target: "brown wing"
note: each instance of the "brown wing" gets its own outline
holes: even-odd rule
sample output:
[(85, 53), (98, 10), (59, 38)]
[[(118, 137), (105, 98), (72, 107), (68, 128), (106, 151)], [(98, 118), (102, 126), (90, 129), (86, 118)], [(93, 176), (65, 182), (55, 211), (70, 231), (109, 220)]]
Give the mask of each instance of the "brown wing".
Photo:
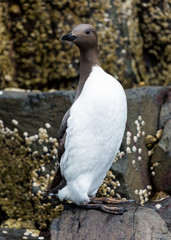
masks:
[[(65, 150), (64, 144), (65, 144), (66, 133), (67, 125), (67, 121), (70, 115), (70, 109), (69, 109), (64, 116), (62, 120), (59, 133), (58, 148), (58, 163), (60, 163), (61, 159), (62, 156)], [(62, 175), (61, 176), (60, 165), (58, 165), (57, 168), (55, 175), (52, 181), (49, 185), (45, 190), (46, 194), (52, 193), (56, 193), (66, 185), (66, 181)]]

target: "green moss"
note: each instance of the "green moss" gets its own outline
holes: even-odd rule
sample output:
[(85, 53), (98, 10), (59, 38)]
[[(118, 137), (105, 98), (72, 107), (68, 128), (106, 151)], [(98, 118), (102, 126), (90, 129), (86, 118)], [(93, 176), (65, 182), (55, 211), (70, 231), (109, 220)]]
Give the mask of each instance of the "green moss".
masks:
[[(17, 1), (9, 5), (9, 14), (11, 26), (8, 32), (14, 42), (13, 48), (15, 53), (14, 59), (16, 72), (12, 79), (16, 86), (20, 88), (35, 89), (39, 89), (46, 90), (50, 88), (75, 88), (78, 77), (79, 74), (78, 69), (78, 62), (79, 53), (77, 48), (67, 44), (62, 44), (59, 40), (63, 34), (71, 31), (71, 27), (79, 23), (90, 23), (98, 30), (99, 40), (100, 59), (105, 70), (115, 76), (121, 76), (121, 83), (123, 74), (119, 73), (117, 64), (116, 43), (116, 31), (113, 25), (112, 21), (108, 12), (111, 8), (110, 1), (81, 1), (77, 2), (65, 1), (60, 1), (56, 0), (52, 2), (45, 2), (41, 0), (33, 1), (21, 0), (19, 6)], [(12, 87), (12, 83), (11, 85), (6, 85), (6, 87)]]
[(13, 51), (12, 50), (12, 42), (10, 39), (9, 28), (9, 24), (6, 17), (7, 15), (7, 5), (5, 2), (1, 2), (3, 3), (0, 3), (0, 40), (1, 44), (0, 45), (0, 84), (1, 88), (4, 88), (9, 86), (16, 87), (17, 85), (16, 83), (12, 81), (13, 79), (15, 69), (14, 68), (14, 63), (12, 60)]
[(121, 199), (121, 197), (116, 191), (116, 190), (120, 185), (119, 181), (116, 181), (115, 179), (115, 175), (111, 172), (113, 171), (109, 170), (103, 182), (103, 183), (99, 188), (98, 193), (97, 191), (97, 196), (102, 197), (107, 197), (112, 198), (117, 197), (115, 198)]
[[(64, 206), (55, 202), (50, 198), (42, 202), (42, 198), (41, 194), (53, 177), (55, 173), (54, 168), (56, 164), (57, 150), (57, 142), (56, 138), (53, 138), (48, 135), (48, 129), (40, 128), (37, 134), (32, 136), (28, 136), (28, 132), (19, 135), (17, 127), (18, 123), (14, 118), (11, 122), (15, 125), (14, 129), (10, 129), (4, 126), (4, 124), (0, 119), (0, 190), (0, 207), (7, 216), (9, 218), (1, 223), (1, 227), (38, 229), (47, 229), (53, 218), (59, 216)], [(115, 177), (111, 171), (109, 171), (105, 179), (98, 192), (98, 196), (116, 197), (120, 199), (120, 195), (116, 193), (116, 188), (120, 186), (119, 182), (115, 180)], [(49, 124), (44, 125), (49, 128)]]
[[(0, 123), (0, 190), (0, 203), (1, 209), (5, 212), (9, 219), (1, 225), (3, 226), (28, 228), (28, 222), (30, 228), (35, 228), (39, 225), (39, 229), (46, 229), (50, 223), (53, 217), (59, 216), (62, 210), (62, 205), (57, 204), (56, 208), (51, 207), (51, 204), (47, 203), (42, 204), (42, 197), (40, 193), (47, 185), (49, 181), (49, 176), (54, 174), (54, 170), (51, 174), (51, 171), (45, 168), (51, 160), (54, 164), (53, 158), (55, 158), (57, 153), (56, 148), (57, 144), (56, 139), (50, 138), (49, 137), (46, 129), (39, 129), (38, 135), (28, 137), (26, 133), (24, 138), (18, 134), (17, 127), (11, 130), (4, 126), (2, 120)], [(45, 152), (45, 147), (48, 147), (48, 152)], [(34, 151), (35, 148), (39, 150)]]
[(167, 0), (162, 1), (160, 0), (155, 1), (155, 0), (148, 1), (150, 2), (143, 1), (138, 5), (139, 9), (138, 13), (139, 19), (139, 25), (140, 33), (142, 37), (143, 41), (143, 57), (148, 58), (149, 64), (146, 62), (145, 66), (148, 78), (147, 84), (152, 85), (168, 85), (171, 80), (171, 67), (169, 58), (170, 54), (169, 48), (171, 48), (169, 23), (170, 21), (170, 6)]
[(2, 43), (0, 49), (0, 55), (1, 69), (0, 73), (1, 83), (1, 88), (12, 87), (47, 90), (53, 88), (59, 89), (64, 88), (75, 88), (78, 79), (79, 71), (78, 61), (79, 53), (77, 48), (68, 44), (61, 43), (60, 39), (63, 34), (71, 31), (72, 26), (81, 23), (87, 23), (91, 24), (97, 29), (99, 38), (99, 57), (103, 68), (119, 80), (125, 88), (142, 85), (165, 85), (169, 84), (171, 74), (170, 57), (170, 40), (169, 21), (170, 17), (169, 0), (153, 0), (147, 1), (131, 0), (123, 1), (117, 0), (113, 1), (107, 0), (91, 1), (73, 1), (61, 0), (48, 1), (38, 0), (34, 1), (30, 0), (22, 0), (19, 2), (16, 0), (9, 3), (0, 3), (1, 18), (0, 21), (3, 31), (0, 32), (0, 38)]

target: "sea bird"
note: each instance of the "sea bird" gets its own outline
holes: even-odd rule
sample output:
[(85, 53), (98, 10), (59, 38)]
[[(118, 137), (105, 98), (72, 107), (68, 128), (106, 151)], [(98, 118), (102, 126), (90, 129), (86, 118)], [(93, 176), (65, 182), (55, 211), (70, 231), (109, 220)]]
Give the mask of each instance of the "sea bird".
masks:
[(127, 105), (126, 96), (123, 88), (119, 82), (113, 77), (104, 71), (100, 65), (98, 57), (98, 40), (96, 30), (90, 24), (79, 24), (73, 28), (71, 32), (63, 36), (61, 40), (72, 42), (80, 49), (80, 75), (78, 85), (74, 102), (64, 116), (60, 127), (59, 136), (58, 165), (55, 176), (50, 184), (45, 191), (47, 195), (55, 196), (62, 201), (69, 200), (81, 207), (87, 208), (95, 208), (100, 209), (106, 212), (117, 214), (122, 214), (125, 208), (105, 205), (102, 203), (123, 203), (123, 201), (105, 198), (95, 198), (98, 189), (110, 168), (119, 149), (123, 138), (127, 117)]

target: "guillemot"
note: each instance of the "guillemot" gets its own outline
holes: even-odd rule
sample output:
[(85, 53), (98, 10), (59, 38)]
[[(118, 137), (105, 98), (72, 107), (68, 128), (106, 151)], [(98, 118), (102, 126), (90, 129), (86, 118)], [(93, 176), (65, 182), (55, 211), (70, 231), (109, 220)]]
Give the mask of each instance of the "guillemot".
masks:
[[(80, 24), (73, 28), (72, 32), (63, 36), (61, 40), (73, 42), (80, 49), (80, 74), (79, 81), (74, 102), (70, 108), (65, 114), (61, 123), (59, 134), (58, 165), (55, 176), (46, 190), (46, 194), (56, 195), (61, 201), (65, 200), (69, 200), (79, 205), (89, 208), (99, 208), (107, 212), (111, 212), (120, 214), (124, 212), (123, 208), (109, 207), (100, 204), (104, 202), (116, 203), (117, 201), (105, 198), (101, 198), (99, 202), (95, 197), (99, 187), (102, 183), (120, 147), (124, 133), (127, 117), (127, 103), (125, 93), (120, 83), (113, 77), (105, 72), (101, 67), (98, 58), (98, 40), (96, 31), (90, 24)], [(89, 203), (95, 203), (94, 205)]]

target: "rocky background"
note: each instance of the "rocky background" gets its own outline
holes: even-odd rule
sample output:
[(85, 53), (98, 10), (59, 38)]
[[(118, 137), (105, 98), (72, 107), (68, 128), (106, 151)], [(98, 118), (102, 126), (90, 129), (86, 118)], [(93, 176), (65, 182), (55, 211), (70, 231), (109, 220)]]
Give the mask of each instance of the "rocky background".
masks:
[(171, 70), (170, 57), (171, 53), (170, 12), (170, 0), (152, 0), (148, 1), (142, 0), (127, 0), (122, 1), (118, 0), (113, 1), (107, 0), (91, 1), (70, 1), (64, 0), (60, 1), (56, 0), (50, 1), (38, 0), (34, 1), (30, 0), (8, 0), (0, 2), (0, 39), (1, 43), (0, 48), (0, 88), (14, 87), (17, 88), (46, 90), (54, 88), (67, 89), (75, 88), (78, 78), (78, 57), (79, 53), (77, 49), (68, 44), (62, 44), (60, 41), (61, 36), (71, 31), (71, 28), (78, 23), (90, 23), (97, 29), (99, 40), (99, 55), (102, 66), (105, 70), (117, 78), (125, 88), (142, 85), (168, 85), (171, 80)]
[[(112, 238), (133, 239), (171, 239), (170, 233), (171, 229), (171, 166), (171, 90), (169, 86), (171, 82), (171, 44), (170, 18), (171, 6), (169, 0), (134, 1), (130, 0), (122, 1), (118, 0), (80, 1), (55, 0), (51, 1), (37, 0), (9, 0), (0, 2), (0, 167), (0, 239), (49, 239), (49, 229), (52, 219), (51, 234), (53, 239), (108, 239)], [(60, 38), (63, 34), (70, 32), (72, 27), (80, 23), (90, 23), (98, 30), (99, 44), (99, 56), (102, 68), (119, 80), (125, 89), (128, 101), (128, 118), (126, 130), (120, 151), (98, 192), (98, 196), (133, 199), (138, 203), (126, 207), (129, 211), (122, 216), (105, 215), (93, 210), (70, 209), (63, 212), (63, 205), (57, 204), (49, 197), (48, 201), (43, 202), (41, 193), (55, 173), (55, 166), (57, 159), (57, 139), (60, 122), (64, 114), (72, 103), (74, 98), (79, 75), (79, 53), (76, 47), (67, 43), (61, 43)], [(96, 224), (100, 217), (102, 225)], [(65, 230), (62, 226), (69, 226)], [(72, 225), (74, 230), (70, 232)], [(95, 231), (91, 232), (92, 226)], [(12, 228), (20, 229), (14, 231)]]
[[(64, 114), (72, 103), (74, 98), (75, 92), (71, 91), (59, 91), (39, 93), (35, 92), (28, 92), (2, 91), (0, 97), (0, 173), (1, 179), (0, 183), (1, 225), (3, 232), (8, 228), (23, 228), (28, 229), (20, 236), (39, 236), (40, 232), (45, 237), (47, 231), (52, 219), (60, 215), (63, 209), (62, 205), (58, 204), (54, 207), (53, 201), (50, 196), (47, 202), (42, 202), (42, 198), (41, 193), (55, 173), (55, 166), (57, 159), (57, 139), (60, 122)], [(128, 116), (127, 125), (123, 141), (119, 153), (98, 192), (98, 196), (114, 197), (118, 199), (124, 198), (133, 199), (139, 204), (127, 208), (129, 212), (121, 219), (125, 226), (127, 220), (130, 225), (129, 218), (135, 216), (134, 212), (140, 216), (147, 226), (148, 215), (154, 215), (155, 222), (150, 226), (150, 233), (156, 224), (156, 213), (145, 208), (139, 208), (138, 205), (150, 207), (159, 212), (162, 218), (158, 217), (158, 226), (164, 220), (163, 224), (167, 224), (160, 234), (162, 237), (163, 231), (168, 234), (166, 229), (171, 227), (171, 219), (169, 215), (171, 208), (170, 196), (171, 192), (171, 130), (171, 87), (144, 87), (142, 88), (128, 89), (126, 92), (128, 103)], [(58, 239), (62, 239), (61, 234), (66, 235), (66, 229), (60, 230), (54, 226), (66, 224), (66, 215), (74, 221), (75, 217), (71, 217), (73, 209), (64, 213), (65, 217), (53, 222), (54, 234), (60, 235)], [(95, 212), (86, 213), (82, 213), (87, 210), (76, 210), (78, 215), (82, 218), (82, 214), (90, 214), (90, 218), (94, 219), (96, 223), (97, 219)], [(139, 232), (139, 227), (134, 231), (130, 230), (128, 234), (135, 234)], [(29, 229), (37, 229), (36, 233), (33, 232)], [(71, 221), (71, 225), (78, 224)], [(79, 234), (86, 235), (85, 231)], [(120, 225), (120, 231), (122, 231), (122, 225)], [(119, 229), (117, 224), (115, 230)], [(171, 239), (166, 237), (161, 239)], [(83, 239), (86, 237), (80, 238), (75, 239)], [(133, 221), (132, 224), (137, 223)]]

